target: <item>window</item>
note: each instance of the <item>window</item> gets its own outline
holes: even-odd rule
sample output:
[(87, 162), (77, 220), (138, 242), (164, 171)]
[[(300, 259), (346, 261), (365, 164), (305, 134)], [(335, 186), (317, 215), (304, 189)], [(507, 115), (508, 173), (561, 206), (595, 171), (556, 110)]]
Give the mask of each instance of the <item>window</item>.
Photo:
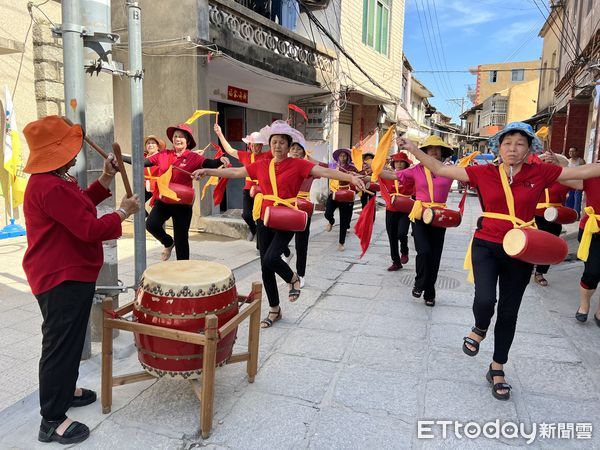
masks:
[(322, 128), (323, 126), (324, 106), (315, 106), (311, 107), (305, 108), (305, 112), (307, 113), (308, 119), (306, 125), (307, 128)]
[(588, 0), (587, 10), (587, 14), (591, 13), (592, 7), (593, 0)]
[(557, 55), (556, 51), (554, 51), (551, 58), (551, 68), (549, 76), (549, 86), (554, 89), (555, 83), (556, 63), (556, 57)]
[(524, 69), (515, 69), (511, 70), (511, 79), (513, 82), (517, 82), (525, 80), (524, 79)]
[(363, 43), (373, 48), (380, 53), (387, 55), (388, 51), (391, 0), (363, 0), (363, 17), (362, 40)]
[(492, 83), (496, 83), (498, 74), (497, 70), (491, 70), (489, 73), (489, 82)]
[(544, 91), (545, 89), (546, 80), (547, 76), (547, 69), (548, 63), (546, 62), (544, 62), (541, 74), (541, 91)]

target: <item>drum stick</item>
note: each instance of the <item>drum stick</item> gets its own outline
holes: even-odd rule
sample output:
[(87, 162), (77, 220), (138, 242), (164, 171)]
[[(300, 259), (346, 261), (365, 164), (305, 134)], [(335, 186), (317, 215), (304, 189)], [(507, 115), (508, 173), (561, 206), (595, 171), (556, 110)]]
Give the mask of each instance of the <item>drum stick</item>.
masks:
[(112, 149), (118, 164), (118, 165), (126, 192), (127, 198), (132, 197), (133, 193), (129, 182), (127, 173), (123, 162), (121, 150), (120, 146), (117, 142), (112, 144)]
[[(90, 138), (84, 133), (84, 140), (97, 152), (105, 159), (108, 157), (107, 153), (100, 147)], [(73, 126), (74, 124), (71, 120), (66, 117), (63, 116), (62, 118), (68, 125)]]
[(181, 168), (177, 166), (173, 166), (172, 165), (173, 169), (175, 169), (183, 173), (187, 174), (191, 176), (194, 174)]

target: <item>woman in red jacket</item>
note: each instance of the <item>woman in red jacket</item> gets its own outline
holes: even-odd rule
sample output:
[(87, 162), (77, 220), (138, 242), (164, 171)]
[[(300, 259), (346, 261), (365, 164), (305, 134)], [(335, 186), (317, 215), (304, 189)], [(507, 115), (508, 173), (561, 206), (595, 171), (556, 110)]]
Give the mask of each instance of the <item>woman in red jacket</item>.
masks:
[(109, 187), (116, 172), (112, 154), (105, 162), (102, 175), (85, 190), (78, 186), (76, 180), (68, 174), (83, 143), (83, 132), (79, 125), (70, 126), (59, 116), (50, 116), (28, 124), (23, 131), (31, 153), (23, 171), (31, 174), (24, 196), (24, 210), (28, 246), (23, 259), (23, 267), (32, 291), (37, 299), (43, 316), (42, 333), (42, 351), (39, 368), (39, 393), (42, 419), (38, 439), (43, 442), (55, 441), (65, 445), (84, 441), (89, 435), (89, 427), (66, 417), (66, 411), (71, 407), (84, 406), (97, 400), (95, 392), (75, 387), (96, 280), (103, 262), (102, 241), (120, 238), (122, 221), (139, 210), (140, 204), (137, 196), (122, 200), (120, 208), (97, 219), (96, 205), (111, 195)]
[(453, 165), (446, 165), (423, 152), (407, 139), (399, 138), (398, 144), (409, 151), (434, 174), (464, 182), (477, 189), (483, 213), (478, 222), (472, 244), (472, 264), (475, 286), (473, 309), (475, 325), (463, 342), (462, 351), (471, 357), (478, 354), (481, 341), (485, 338), (496, 308), (497, 317), (494, 329), (494, 353), (486, 377), (492, 386), (492, 395), (499, 400), (509, 400), (511, 387), (505, 380), (503, 365), (506, 364), (515, 333), (519, 309), (526, 287), (530, 281), (533, 265), (509, 256), (503, 249), (503, 237), (515, 227), (526, 226), (533, 222), (537, 203), (542, 192), (556, 181), (591, 178), (600, 176), (600, 164), (591, 164), (574, 168), (562, 168), (555, 165), (529, 163), (530, 152), (539, 153), (543, 146), (530, 125), (520, 122), (512, 122), (489, 140), (489, 147), (500, 156), (501, 162), (498, 166), (491, 164), (470, 166), (466, 168)]
[(282, 121), (277, 121), (269, 127), (268, 133), (270, 149), (273, 156), (271, 160), (263, 159), (245, 167), (218, 169), (200, 169), (193, 172), (196, 179), (206, 175), (229, 178), (244, 178), (248, 176), (258, 180), (262, 193), (256, 198), (255, 213), (259, 213), (257, 219), (257, 235), (259, 243), (262, 277), (270, 308), (268, 316), (261, 321), (261, 326), (266, 329), (282, 318), (276, 278), (277, 273), (289, 286), (289, 300), (294, 303), (300, 296), (300, 279), (281, 256), (294, 236), (294, 232), (271, 228), (265, 224), (267, 208), (274, 206), (275, 201), (283, 207), (293, 207), (303, 182), (306, 178), (318, 176), (336, 179), (355, 185), (360, 189), (365, 188), (362, 180), (354, 175), (322, 167), (304, 159), (288, 157), (293, 138), (297, 131)]

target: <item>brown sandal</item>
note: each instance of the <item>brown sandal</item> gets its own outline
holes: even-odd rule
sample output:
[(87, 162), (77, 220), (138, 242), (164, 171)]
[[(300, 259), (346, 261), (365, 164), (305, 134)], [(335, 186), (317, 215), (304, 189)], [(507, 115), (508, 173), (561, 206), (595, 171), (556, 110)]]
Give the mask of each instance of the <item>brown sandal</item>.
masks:
[(545, 287), (548, 286), (548, 283), (543, 274), (539, 273), (535, 273), (534, 277), (534, 281), (541, 286)]
[[(280, 306), (278, 312), (274, 312), (270, 311), (269, 312), (266, 318), (265, 318), (260, 322), (261, 326), (261, 328), (268, 328), (272, 326), (275, 322), (280, 320), (282, 317), (281, 307), (280, 309)], [(271, 315), (275, 315), (275, 316), (272, 320), (270, 317)]]

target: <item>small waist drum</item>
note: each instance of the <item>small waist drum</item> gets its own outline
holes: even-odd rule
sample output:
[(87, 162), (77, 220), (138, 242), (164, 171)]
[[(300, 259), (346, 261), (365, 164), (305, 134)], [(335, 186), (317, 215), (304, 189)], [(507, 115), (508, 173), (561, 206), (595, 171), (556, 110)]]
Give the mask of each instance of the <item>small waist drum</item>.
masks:
[(164, 203), (170, 204), (191, 205), (194, 203), (194, 195), (195, 193), (193, 187), (176, 183), (169, 183), (169, 188), (176, 193), (180, 200), (179, 201), (166, 197), (159, 195), (159, 200)]
[(548, 222), (552, 222), (560, 224), (569, 224), (573, 223), (577, 221), (578, 217), (577, 211), (571, 208), (566, 207), (562, 206), (557, 206), (555, 207), (549, 207), (545, 209), (543, 216)]
[(567, 243), (562, 239), (548, 232), (532, 228), (523, 228), (519, 229), (512, 229), (506, 234), (503, 240), (503, 247), (505, 252), (510, 256), (514, 258), (531, 264), (550, 265), (557, 264), (563, 261), (567, 255), (568, 251)]
[(380, 186), (378, 183), (370, 182), (369, 185), (368, 190), (372, 192), (379, 192), (380, 190)]
[(333, 193), (333, 200), (340, 202), (347, 203), (354, 202), (355, 198), (355, 191), (354, 191), (350, 189), (341, 189)]
[(255, 185), (254, 185), (250, 187), (249, 194), (252, 199), (253, 198), (258, 194), (263, 192), (260, 187), (261, 186)]
[(315, 205), (310, 201), (304, 198), (298, 197), (297, 200), (296, 204), (299, 210), (306, 212), (308, 215), (308, 217), (312, 217), (314, 211)]
[(396, 195), (391, 197), (389, 208), (390, 211), (397, 212), (410, 213), (414, 205), (414, 201), (413, 198)]
[(283, 206), (267, 206), (263, 218), (264, 225), (275, 230), (297, 232), (304, 231), (306, 227), (308, 219), (308, 214), (304, 211)]
[(424, 223), (433, 226), (443, 228), (450, 228), (457, 227), (461, 224), (462, 217), (459, 211), (449, 209), (432, 207), (424, 210), (422, 217)]
[[(238, 313), (237, 295), (234, 276), (229, 268), (221, 264), (204, 261), (191, 260), (158, 263), (147, 268), (142, 277), (134, 305), (133, 314), (137, 322), (195, 333), (203, 333), (205, 328), (205, 316), (215, 314), (218, 318), (218, 325), (222, 326)], [(154, 376), (185, 379), (200, 378), (203, 365), (203, 346), (150, 336), (139, 333), (134, 333), (135, 344), (137, 348), (139, 360), (145, 370)], [(226, 336), (222, 336), (217, 345), (216, 365), (224, 364), (231, 355), (237, 332), (237, 328)]]

